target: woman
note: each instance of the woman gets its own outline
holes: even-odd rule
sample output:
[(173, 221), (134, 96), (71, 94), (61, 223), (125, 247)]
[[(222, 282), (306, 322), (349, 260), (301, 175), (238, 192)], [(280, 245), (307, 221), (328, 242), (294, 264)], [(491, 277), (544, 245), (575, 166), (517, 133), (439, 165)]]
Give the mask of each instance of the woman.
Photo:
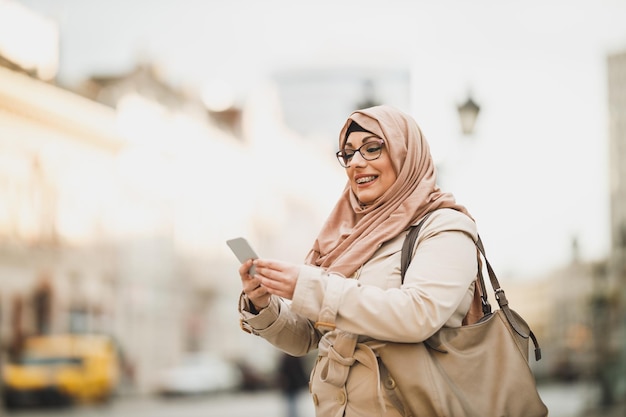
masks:
[[(392, 107), (384, 105), (357, 111), (351, 114), (340, 133), (338, 159), (345, 168), (348, 180), (345, 189), (319, 234), (303, 266), (275, 260), (261, 259), (245, 262), (239, 269), (243, 287), (240, 305), (243, 328), (268, 340), (278, 348), (294, 356), (304, 355), (312, 349), (319, 348), (318, 358), (311, 375), (310, 388), (317, 416), (403, 416), (403, 412), (381, 387), (376, 351), (385, 341), (402, 342), (422, 342), (443, 326), (460, 327), (474, 300), (474, 282), (477, 273), (476, 226), (466, 209), (457, 203), (451, 194), (441, 192), (436, 184), (436, 172), (428, 145), (415, 121), (408, 115)], [(409, 228), (418, 223), (427, 213), (431, 213), (421, 228), (412, 261), (402, 284), (400, 274), (401, 248)], [(254, 277), (247, 273), (253, 263), (257, 266)]]

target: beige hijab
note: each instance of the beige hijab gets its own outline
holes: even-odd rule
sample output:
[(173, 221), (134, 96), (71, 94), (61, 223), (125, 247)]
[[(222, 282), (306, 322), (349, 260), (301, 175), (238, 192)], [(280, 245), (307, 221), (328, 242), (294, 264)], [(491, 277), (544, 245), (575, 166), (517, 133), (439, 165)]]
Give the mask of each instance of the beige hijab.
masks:
[(428, 145), (417, 124), (410, 116), (388, 105), (383, 105), (356, 111), (351, 114), (339, 134), (339, 148), (346, 142), (345, 134), (352, 120), (365, 129), (384, 139), (386, 150), (389, 154), (398, 179), (384, 194), (371, 204), (362, 206), (352, 191), (348, 182), (339, 200), (323, 226), (306, 260), (307, 263), (325, 268), (330, 272), (339, 273), (346, 277), (352, 276), (373, 254), (382, 244), (397, 236), (414, 224), (427, 213), (439, 208), (451, 208), (462, 212), (471, 217), (467, 210), (456, 202), (452, 194), (441, 192), (436, 183), (436, 170)]

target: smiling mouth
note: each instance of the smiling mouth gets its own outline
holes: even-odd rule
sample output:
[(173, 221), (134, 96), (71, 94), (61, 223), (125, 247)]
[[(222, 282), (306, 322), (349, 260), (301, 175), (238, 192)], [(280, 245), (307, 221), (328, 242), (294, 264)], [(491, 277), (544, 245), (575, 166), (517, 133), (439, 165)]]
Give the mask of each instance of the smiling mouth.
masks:
[(362, 185), (373, 181), (378, 177), (376, 176), (369, 176), (365, 177), (362, 177), (355, 180), (356, 184)]

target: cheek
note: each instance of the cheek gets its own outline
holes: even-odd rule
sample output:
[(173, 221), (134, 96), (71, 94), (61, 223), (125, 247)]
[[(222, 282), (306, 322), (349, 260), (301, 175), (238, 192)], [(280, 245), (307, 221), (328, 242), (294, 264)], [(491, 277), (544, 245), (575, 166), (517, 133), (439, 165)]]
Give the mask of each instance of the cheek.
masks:
[(381, 184), (385, 191), (391, 188), (395, 183), (397, 179), (397, 177), (393, 171), (388, 173), (388, 174), (384, 176), (384, 179)]
[(396, 182), (397, 178), (395, 175), (393, 175), (388, 178), (388, 182), (386, 188), (388, 189), (392, 187), (395, 182)]
[(350, 185), (350, 186), (354, 191), (355, 185), (352, 179), (353, 177), (351, 173), (351, 168), (347, 168), (346, 170), (345, 168), (346, 177)]
[(397, 171), (396, 169), (393, 165), (391, 161), (387, 161), (387, 163), (384, 169), (388, 178), (391, 182), (392, 183), (396, 181), (397, 177)]

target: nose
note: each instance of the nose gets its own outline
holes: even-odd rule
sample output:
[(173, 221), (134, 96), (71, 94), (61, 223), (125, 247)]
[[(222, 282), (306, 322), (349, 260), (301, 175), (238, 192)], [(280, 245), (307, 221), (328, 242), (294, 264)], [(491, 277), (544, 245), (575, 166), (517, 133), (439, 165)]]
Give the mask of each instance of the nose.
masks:
[(367, 164), (367, 161), (363, 156), (360, 151), (355, 152), (350, 162), (350, 166), (354, 166), (358, 165), (359, 166), (363, 166)]

